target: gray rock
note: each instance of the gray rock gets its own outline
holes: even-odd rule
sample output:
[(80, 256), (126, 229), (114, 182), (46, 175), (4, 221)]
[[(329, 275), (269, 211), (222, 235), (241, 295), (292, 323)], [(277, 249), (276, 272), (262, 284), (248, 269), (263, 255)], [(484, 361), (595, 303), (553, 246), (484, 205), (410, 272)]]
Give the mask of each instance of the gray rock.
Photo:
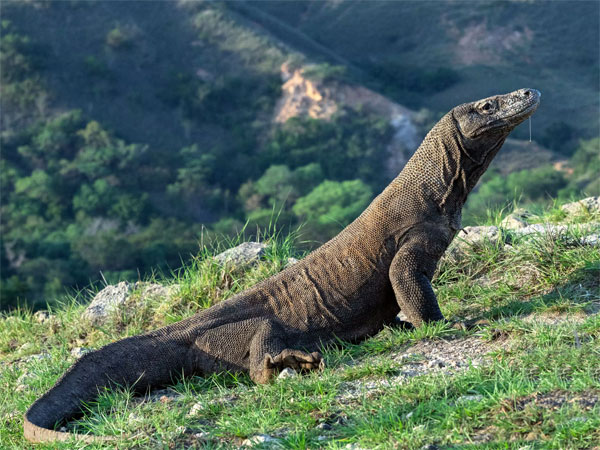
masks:
[(498, 245), (502, 238), (502, 234), (497, 226), (470, 226), (464, 228), (459, 232), (446, 252), (446, 256), (452, 259), (458, 259), (466, 255), (469, 250), (476, 250), (482, 247), (486, 244)]
[(78, 359), (82, 357), (84, 355), (92, 351), (92, 349), (83, 347), (74, 347), (70, 352), (72, 356)]
[(561, 206), (561, 209), (570, 215), (579, 215), (587, 213), (594, 214), (600, 213), (600, 197), (596, 196), (597, 197), (590, 197), (574, 202), (566, 204)]
[(546, 234), (551, 234), (555, 236), (558, 236), (565, 233), (569, 228), (565, 225), (559, 225), (549, 224), (537, 224), (529, 225), (525, 227), (515, 230), (515, 234), (520, 236), (524, 236)]
[(178, 291), (180, 286), (178, 284), (174, 284), (169, 286), (164, 286), (160, 284), (155, 283), (141, 282), (137, 281), (134, 286), (134, 290), (140, 291), (140, 297), (142, 300), (151, 299), (159, 299), (161, 298), (166, 299), (172, 296), (176, 292)]
[(526, 227), (528, 224), (528, 219), (533, 216), (530, 212), (522, 208), (518, 208), (502, 220), (500, 224), (500, 228), (511, 229), (518, 229)]
[(25, 343), (21, 345), (18, 349), (19, 352), (27, 352), (33, 350), (35, 347), (33, 343), (31, 342), (25, 342)]
[(128, 282), (124, 281), (114, 285), (107, 286), (96, 295), (91, 303), (86, 309), (83, 314), (83, 318), (88, 320), (95, 324), (101, 324), (115, 311), (120, 307), (124, 305), (134, 287), (135, 286)]
[(215, 256), (214, 258), (216, 262), (222, 265), (231, 265), (237, 267), (242, 267), (258, 261), (259, 259), (265, 252), (267, 245), (263, 243), (255, 242), (246, 242), (227, 250)]
[(596, 247), (600, 246), (600, 234), (594, 234), (583, 237), (581, 240), (581, 244), (584, 245), (594, 246)]
[(348, 450), (367, 450), (355, 443), (350, 443), (343, 447), (343, 449)]
[(289, 257), (287, 260), (286, 265), (285, 263), (285, 268), (289, 267), (297, 263), (298, 263), (299, 260), (298, 259), (293, 257)]
[(278, 379), (285, 379), (294, 378), (298, 376), (298, 374), (294, 369), (287, 367), (289, 368), (285, 368), (278, 374)]
[(183, 395), (169, 388), (164, 389), (156, 390), (149, 395), (148, 400), (152, 402), (169, 403), (180, 400), (183, 396)]
[(52, 356), (47, 352), (42, 352), (42, 353), (30, 355), (22, 359), (23, 363), (28, 363), (34, 361), (41, 361), (47, 359), (48, 359)]
[(17, 387), (16, 385), (15, 391), (18, 392), (23, 392), (28, 390), (31, 383), (36, 377), (35, 375), (27, 370), (25, 370), (19, 377), (16, 381)]
[(34, 321), (41, 324), (45, 323), (53, 317), (46, 311), (37, 311), (33, 316)]
[(191, 417), (195, 416), (204, 409), (204, 407), (203, 403), (199, 402), (197, 403), (196, 403), (191, 407), (189, 412), (187, 413), (187, 417)]
[(278, 439), (274, 438), (271, 436), (265, 434), (261, 434), (250, 437), (246, 439), (242, 442), (242, 446), (248, 447), (252, 447), (267, 444), (274, 444), (278, 443)]
[(193, 433), (193, 437), (198, 440), (209, 440), (207, 439), (211, 436), (210, 435), (208, 432), (200, 431), (201, 432), (197, 432)]
[(460, 397), (457, 399), (457, 403), (476, 402), (483, 400), (483, 395), (477, 394), (473, 395), (464, 395)]
[[(83, 318), (88, 320), (97, 325), (104, 323), (113, 313), (126, 305), (131, 309), (141, 307), (147, 300), (156, 299), (168, 299), (179, 289), (179, 285), (164, 286), (156, 283), (141, 282), (131, 283), (124, 281), (114, 285), (107, 286), (96, 295), (90, 304), (83, 313)], [(133, 298), (135, 302), (129, 300)]]

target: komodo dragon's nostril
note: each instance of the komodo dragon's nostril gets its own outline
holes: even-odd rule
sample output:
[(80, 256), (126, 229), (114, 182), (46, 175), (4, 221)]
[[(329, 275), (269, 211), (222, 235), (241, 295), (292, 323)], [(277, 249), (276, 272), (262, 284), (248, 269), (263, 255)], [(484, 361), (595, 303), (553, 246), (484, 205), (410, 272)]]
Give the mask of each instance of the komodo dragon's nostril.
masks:
[(533, 96), (541, 97), (541, 93), (538, 90), (534, 89), (523, 89), (519, 91), (521, 92), (521, 94), (526, 98)]

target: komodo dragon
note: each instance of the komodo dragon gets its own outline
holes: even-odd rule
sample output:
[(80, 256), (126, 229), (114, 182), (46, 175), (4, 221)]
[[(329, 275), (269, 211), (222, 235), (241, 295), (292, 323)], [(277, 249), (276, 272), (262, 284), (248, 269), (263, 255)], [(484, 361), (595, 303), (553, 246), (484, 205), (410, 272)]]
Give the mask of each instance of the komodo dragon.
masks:
[(461, 226), (461, 210), (469, 193), (501, 147), (510, 132), (536, 110), (540, 97), (538, 90), (522, 89), (508, 94), (495, 96), (455, 107), (434, 126), (402, 171), (359, 217), (336, 236), (296, 264), (233, 297), (179, 322), (142, 335), (126, 338), (83, 356), (25, 413), (24, 434), (29, 441), (38, 442), (78, 438), (88, 441), (106, 440), (110, 437), (71, 434), (52, 430), (56, 425), (80, 413), (81, 402), (89, 402), (97, 398), (99, 388), (117, 385), (131, 386), (138, 392), (170, 383), (177, 374), (208, 374), (222, 371), (247, 372), (255, 383), (267, 383), (275, 372), (287, 367), (303, 370), (319, 369), (323, 364), (319, 346), (337, 339), (357, 341), (374, 335), (393, 322), (401, 309), (415, 327), (425, 322), (445, 320), (430, 283), (437, 263)]

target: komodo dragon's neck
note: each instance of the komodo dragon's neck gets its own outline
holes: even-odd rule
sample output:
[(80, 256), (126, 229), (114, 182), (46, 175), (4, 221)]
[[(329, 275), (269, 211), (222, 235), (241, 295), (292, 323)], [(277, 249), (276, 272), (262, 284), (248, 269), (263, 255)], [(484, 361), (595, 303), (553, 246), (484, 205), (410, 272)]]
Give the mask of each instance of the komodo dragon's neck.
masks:
[(456, 230), (460, 229), (461, 211), (469, 193), (474, 186), (504, 142), (506, 136), (499, 136), (497, 140), (487, 142), (488, 148), (483, 152), (478, 148), (478, 154), (484, 153), (486, 158), (476, 158), (461, 134), (451, 112), (443, 117), (430, 131), (416, 151), (399, 174), (364, 214), (372, 216), (382, 209), (389, 215), (396, 215), (394, 222), (405, 224), (411, 222), (406, 213), (413, 214), (413, 221), (422, 220), (432, 214), (446, 218), (450, 226)]

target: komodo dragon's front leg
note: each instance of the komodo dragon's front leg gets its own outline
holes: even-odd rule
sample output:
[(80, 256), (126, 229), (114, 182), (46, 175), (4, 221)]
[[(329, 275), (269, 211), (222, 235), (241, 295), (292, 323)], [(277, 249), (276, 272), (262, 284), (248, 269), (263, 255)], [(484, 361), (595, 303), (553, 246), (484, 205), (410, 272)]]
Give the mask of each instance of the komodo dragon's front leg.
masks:
[[(437, 262), (443, 253), (446, 247), (442, 241), (440, 246), (439, 232), (432, 235), (431, 230), (414, 232), (411, 237), (394, 256), (389, 271), (390, 280), (400, 309), (414, 326), (433, 321), (444, 320), (444, 317), (440, 309), (437, 298), (431, 285), (431, 280), (436, 268)], [(436, 235), (436, 239), (431, 238)]]

